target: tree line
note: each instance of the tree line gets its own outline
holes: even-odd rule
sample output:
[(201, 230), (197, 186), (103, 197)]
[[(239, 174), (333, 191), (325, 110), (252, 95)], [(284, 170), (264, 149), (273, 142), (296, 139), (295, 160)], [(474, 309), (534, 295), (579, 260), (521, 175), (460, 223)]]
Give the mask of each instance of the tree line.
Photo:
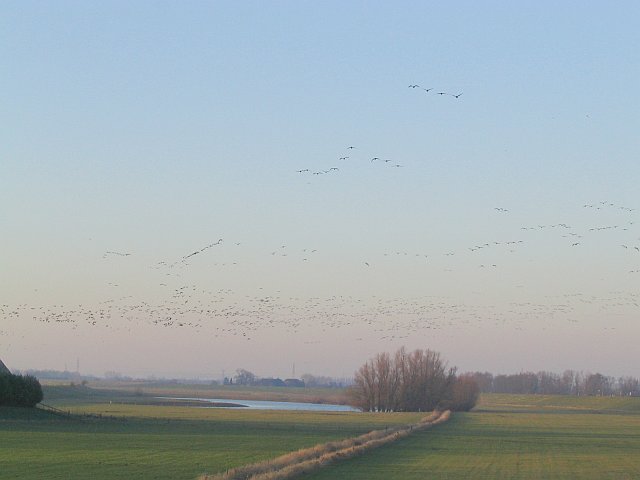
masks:
[(264, 386), (312, 387), (341, 388), (349, 384), (348, 380), (344, 379), (336, 379), (326, 376), (317, 376), (310, 374), (303, 374), (300, 379), (294, 378), (283, 379), (270, 377), (264, 378), (260, 378), (252, 372), (242, 368), (236, 370), (236, 375), (233, 377), (225, 377), (223, 381), (224, 385)]
[(586, 373), (579, 371), (567, 370), (560, 374), (545, 371), (535, 372), (524, 372), (513, 374), (504, 374), (494, 375), (488, 372), (474, 372), (465, 374), (475, 381), (483, 393), (543, 394), (585, 395), (590, 396), (640, 396), (640, 382), (636, 377), (624, 376), (616, 378), (598, 373)]
[(259, 378), (253, 373), (245, 369), (238, 369), (236, 372), (236, 376), (232, 378), (225, 377), (223, 384), (226, 385), (260, 386), (265, 387), (305, 387), (305, 382), (299, 379), (291, 378), (283, 380), (280, 378), (275, 378), (271, 377), (267, 378)]
[(9, 373), (0, 373), (0, 406), (8, 406), (33, 407), (43, 399), (43, 392), (40, 384), (36, 377), (29, 375), (16, 375)]
[(474, 407), (479, 397), (480, 390), (475, 380), (468, 375), (456, 376), (456, 368), (450, 368), (438, 352), (427, 349), (407, 352), (403, 346), (393, 355), (381, 352), (361, 366), (355, 374), (354, 384), (350, 389), (350, 397), (353, 405), (364, 411), (388, 412), (395, 411), (429, 411), (437, 409), (468, 410)]

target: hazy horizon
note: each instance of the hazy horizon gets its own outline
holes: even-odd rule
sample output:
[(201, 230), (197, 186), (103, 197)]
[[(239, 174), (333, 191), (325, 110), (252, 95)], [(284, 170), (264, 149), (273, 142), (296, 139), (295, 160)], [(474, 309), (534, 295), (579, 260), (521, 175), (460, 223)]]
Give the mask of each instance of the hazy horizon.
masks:
[(274, 2), (102, 3), (68, 2), (4, 2), (0, 7), (0, 54), (3, 60), (0, 164), (0, 358), (12, 369), (74, 369), (78, 357), (81, 372), (101, 375), (110, 369), (126, 375), (213, 376), (243, 367), (261, 376), (286, 376), (292, 371), (345, 378), (373, 354), (404, 347), (435, 349), (462, 371), (579, 370), (640, 377), (637, 358), (640, 311), (640, 63), (639, 4), (632, 2), (607, 3), (407, 2)]

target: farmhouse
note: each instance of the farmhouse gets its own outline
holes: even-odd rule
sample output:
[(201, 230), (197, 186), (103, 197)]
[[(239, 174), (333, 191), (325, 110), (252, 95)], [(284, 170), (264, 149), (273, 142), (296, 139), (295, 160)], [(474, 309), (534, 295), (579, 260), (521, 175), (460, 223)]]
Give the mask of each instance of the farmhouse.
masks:
[(305, 384), (303, 380), (292, 378), (288, 378), (290, 379), (285, 379), (284, 382), (285, 386), (290, 387), (305, 387)]
[(0, 375), (4, 374), (8, 374), (12, 373), (10, 371), (2, 361), (0, 358)]

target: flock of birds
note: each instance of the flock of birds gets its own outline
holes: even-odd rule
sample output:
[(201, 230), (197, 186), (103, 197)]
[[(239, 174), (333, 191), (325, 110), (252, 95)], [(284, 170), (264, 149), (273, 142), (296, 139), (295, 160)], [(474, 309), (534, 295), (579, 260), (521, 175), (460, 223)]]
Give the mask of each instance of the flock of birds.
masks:
[[(296, 173), (306, 175), (316, 176), (337, 173), (341, 170), (339, 166), (333, 166), (328, 168), (320, 169), (303, 168), (296, 170)], [(383, 158), (376, 156), (367, 157), (368, 162), (372, 164), (376, 163), (393, 168), (403, 168), (403, 165), (389, 158)], [(356, 149), (355, 145), (346, 147), (347, 152), (344, 154), (340, 154), (337, 159), (339, 162), (352, 161), (354, 160), (355, 156), (352, 152)]]
[[(374, 336), (382, 340), (416, 338), (437, 330), (447, 333), (460, 328), (483, 328), (488, 325), (524, 329), (534, 323), (543, 329), (558, 327), (558, 322), (577, 323), (583, 314), (590, 312), (616, 314), (630, 308), (637, 310), (640, 306), (640, 293), (619, 292), (613, 291), (601, 296), (580, 293), (564, 294), (538, 302), (510, 302), (506, 305), (457, 302), (447, 297), (428, 296), (409, 298), (387, 298), (374, 295), (367, 297), (345, 296), (332, 296), (304, 298), (288, 296), (278, 292), (262, 295), (246, 295), (227, 289), (211, 292), (193, 284), (172, 289), (171, 293), (162, 303), (153, 303), (124, 296), (104, 301), (98, 307), (80, 304), (73, 307), (62, 305), (38, 306), (23, 304), (14, 306), (0, 305), (0, 313), (8, 325), (13, 320), (20, 321), (29, 316), (35, 321), (82, 331), (88, 328), (99, 328), (127, 334), (140, 333), (144, 328), (191, 329), (199, 336), (206, 335), (211, 338), (228, 339), (259, 340), (266, 331), (272, 331), (280, 335), (302, 335), (305, 343), (336, 343), (336, 333), (343, 339), (362, 339), (363, 331), (369, 337)], [(615, 324), (608, 323), (607, 329), (615, 329)]]
[[(341, 170), (339, 166), (332, 166), (328, 168), (316, 169), (307, 167), (296, 170), (296, 173), (306, 175), (317, 176), (337, 173)], [(378, 163), (393, 168), (402, 168), (406, 165), (399, 163), (395, 160), (374, 155), (372, 156), (366, 157), (370, 164)], [(418, 89), (428, 94), (431, 94), (439, 96), (450, 96), (459, 100), (463, 93), (454, 94), (442, 91), (437, 91), (433, 88), (424, 88), (417, 84), (412, 84), (407, 87), (414, 90)], [(353, 152), (357, 151), (357, 147), (349, 144), (344, 152), (337, 157), (338, 164), (342, 162), (354, 160)]]
[[(221, 283), (228, 269), (255, 261), (243, 253), (247, 241), (230, 241), (218, 238), (195, 249), (185, 249), (184, 254), (141, 266), (141, 277), (147, 282), (149, 269), (159, 272), (151, 297), (113, 293), (122, 288), (120, 280), (113, 278), (105, 282), (108, 295), (97, 305), (79, 304), (72, 306), (63, 304), (37, 305), (30, 303), (0, 305), (1, 325), (11, 325), (28, 320), (54, 326), (64, 326), (74, 329), (99, 328), (130, 334), (142, 328), (184, 329), (223, 340), (231, 338), (258, 340), (265, 331), (303, 335), (305, 344), (334, 343), (339, 330), (341, 339), (362, 341), (364, 337), (392, 341), (430, 334), (434, 331), (452, 332), (457, 329), (490, 324), (524, 329), (534, 321), (543, 328), (553, 328), (558, 321), (574, 323), (588, 312), (640, 311), (640, 293), (613, 291), (603, 295), (574, 291), (535, 301), (478, 302), (462, 301), (446, 295), (402, 296), (381, 294), (368, 296), (342, 295), (304, 297), (291, 295), (269, 285), (240, 289), (194, 282), (189, 270), (198, 266), (213, 269), (217, 274), (215, 283)], [(566, 219), (549, 223), (521, 226), (508, 238), (486, 238), (442, 251), (427, 249), (416, 251), (397, 247), (365, 256), (352, 255), (354, 267), (361, 267), (362, 283), (377, 269), (390, 279), (396, 274), (402, 275), (408, 261), (423, 271), (425, 285), (444, 274), (459, 272), (461, 276), (469, 276), (469, 266), (487, 272), (508, 269), (520, 253), (536, 259), (535, 251), (542, 234), (559, 249), (583, 247), (599, 236), (607, 235), (607, 246), (621, 247), (629, 254), (626, 273), (640, 276), (640, 233), (635, 224), (636, 209), (607, 201), (583, 204), (584, 211), (616, 214), (593, 218), (591, 225), (573, 226)], [(262, 248), (262, 259), (280, 262), (268, 266), (274, 271), (285, 271), (295, 263), (329, 265), (331, 260), (321, 247), (308, 245), (292, 246), (287, 243)], [(339, 173), (342, 162), (352, 162), (355, 157), (370, 164), (399, 169), (405, 165), (387, 157), (357, 155), (358, 147), (351, 145), (336, 157), (336, 165), (324, 169), (300, 168), (295, 172), (300, 175), (318, 176)], [(136, 262), (137, 256), (133, 251), (106, 250), (102, 255), (104, 262)], [(460, 99), (463, 93), (451, 93), (411, 84), (409, 89), (431, 95)], [(512, 208), (496, 206), (492, 210), (503, 219), (513, 214)], [(526, 278), (520, 278), (513, 288), (526, 290)], [(600, 218), (613, 218), (616, 222), (595, 224)], [(9, 329), (0, 330), (0, 336), (9, 336)]]
[[(209, 335), (213, 338), (257, 339), (267, 330), (306, 336), (304, 343), (321, 343), (335, 337), (327, 334), (341, 330), (356, 342), (373, 335), (380, 340), (394, 341), (432, 332), (490, 324), (523, 329), (534, 320), (543, 328), (551, 328), (559, 319), (573, 324), (587, 312), (640, 311), (640, 293), (616, 291), (603, 296), (585, 292), (573, 292), (542, 300), (490, 304), (462, 302), (445, 295), (402, 298), (379, 295), (360, 297), (353, 295), (318, 297), (291, 296), (280, 290), (270, 291), (268, 286), (260, 287), (252, 293), (248, 290), (224, 288), (212, 290), (196, 283), (179, 284), (189, 277), (189, 269), (198, 265), (216, 268), (243, 264), (243, 242), (226, 242), (222, 237), (171, 260), (162, 260), (146, 267), (161, 271), (161, 277), (157, 277), (160, 300), (137, 299), (132, 295), (111, 296), (95, 306), (81, 304), (71, 307), (61, 304), (36, 306), (32, 304), (0, 305), (0, 315), (3, 325), (29, 318), (34, 321), (52, 325), (65, 325), (73, 329), (104, 328), (129, 334), (143, 327), (170, 329), (174, 328), (191, 329), (199, 335)], [(628, 251), (628, 274), (640, 274), (640, 232), (635, 225), (635, 209), (605, 201), (582, 207), (603, 213), (616, 213), (618, 222), (608, 225), (573, 227), (567, 221), (519, 227), (519, 237), (486, 240), (448, 251), (428, 251), (414, 252), (403, 249), (391, 249), (371, 258), (360, 259), (364, 274), (378, 268), (385, 272), (402, 265), (401, 258), (425, 267), (425, 279), (438, 273), (460, 271), (464, 276), (473, 263), (480, 269), (509, 268), (510, 254), (527, 253), (527, 249), (535, 249), (539, 235), (544, 233), (547, 240), (557, 240), (556, 248), (581, 246), (603, 235), (609, 236), (607, 244)], [(299, 248), (282, 244), (263, 251), (264, 258), (285, 258), (289, 261), (328, 263), (321, 249), (309, 247)], [(108, 250), (102, 255), (105, 261), (134, 261), (135, 252)], [(497, 214), (509, 214), (509, 208), (493, 207)], [(637, 243), (619, 243), (620, 234)], [(273, 264), (271, 268), (281, 270), (292, 264)], [(118, 290), (120, 283), (107, 282), (108, 287)], [(515, 288), (526, 288), (526, 284), (517, 284)]]
[(436, 91), (435, 88), (431, 87), (429, 88), (425, 88), (417, 84), (412, 84), (408, 86), (408, 88), (413, 89), (419, 89), (424, 92), (429, 93), (431, 92), (431, 94), (441, 96), (450, 96), (455, 98), (458, 99), (462, 96), (463, 93), (454, 94), (442, 91)]

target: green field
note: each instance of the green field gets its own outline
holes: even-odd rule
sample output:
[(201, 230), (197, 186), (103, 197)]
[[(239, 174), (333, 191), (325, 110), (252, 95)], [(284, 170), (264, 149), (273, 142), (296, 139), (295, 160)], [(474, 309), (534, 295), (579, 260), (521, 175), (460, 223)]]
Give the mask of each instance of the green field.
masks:
[(135, 402), (137, 398), (146, 398), (156, 396), (230, 399), (249, 400), (264, 400), (321, 403), (346, 404), (348, 399), (345, 388), (324, 388), (266, 387), (241, 386), (198, 385), (158, 383), (146, 381), (107, 381), (91, 382), (89, 386), (77, 385), (71, 385), (67, 382), (50, 382), (43, 385), (44, 396), (44, 402), (56, 406), (65, 406), (77, 404), (119, 402)]
[(448, 423), (427, 431), (421, 432), (364, 456), (331, 466), (305, 478), (312, 480), (347, 479), (456, 479), (460, 478), (487, 479), (640, 479), (640, 398), (572, 397), (524, 395), (488, 395), (483, 397), (478, 412), (456, 414)]
[[(97, 392), (90, 389), (58, 386), (46, 389), (49, 402), (77, 414), (89, 414), (95, 416), (68, 418), (37, 410), (0, 408), (0, 478), (94, 479), (194, 479), (203, 472), (214, 473), (236, 466), (267, 459), (301, 448), (390, 426), (416, 422), (422, 414), (377, 414), (292, 412), (133, 405), (140, 396), (131, 392), (104, 388)], [(484, 395), (475, 412), (456, 414), (446, 423), (304, 477), (312, 479), (455, 479), (460, 478), (513, 479), (640, 479), (640, 398), (573, 397), (522, 395)], [(267, 390), (252, 395), (268, 395)]]
[(104, 404), (93, 403), (85, 406), (75, 404), (70, 408), (76, 412), (99, 413), (117, 418), (68, 419), (44, 412), (13, 408), (0, 408), (0, 478), (93, 479), (193, 479), (203, 472), (213, 473), (244, 464), (267, 459), (295, 450), (331, 440), (345, 438), (388, 426), (416, 421), (421, 414), (383, 415), (342, 413), (277, 412), (236, 409), (212, 409)]
[(525, 395), (503, 394), (484, 394), (474, 411), (502, 412), (524, 412), (539, 413), (543, 412), (558, 413), (577, 413), (640, 414), (640, 397), (608, 397), (586, 396), (550, 395)]

